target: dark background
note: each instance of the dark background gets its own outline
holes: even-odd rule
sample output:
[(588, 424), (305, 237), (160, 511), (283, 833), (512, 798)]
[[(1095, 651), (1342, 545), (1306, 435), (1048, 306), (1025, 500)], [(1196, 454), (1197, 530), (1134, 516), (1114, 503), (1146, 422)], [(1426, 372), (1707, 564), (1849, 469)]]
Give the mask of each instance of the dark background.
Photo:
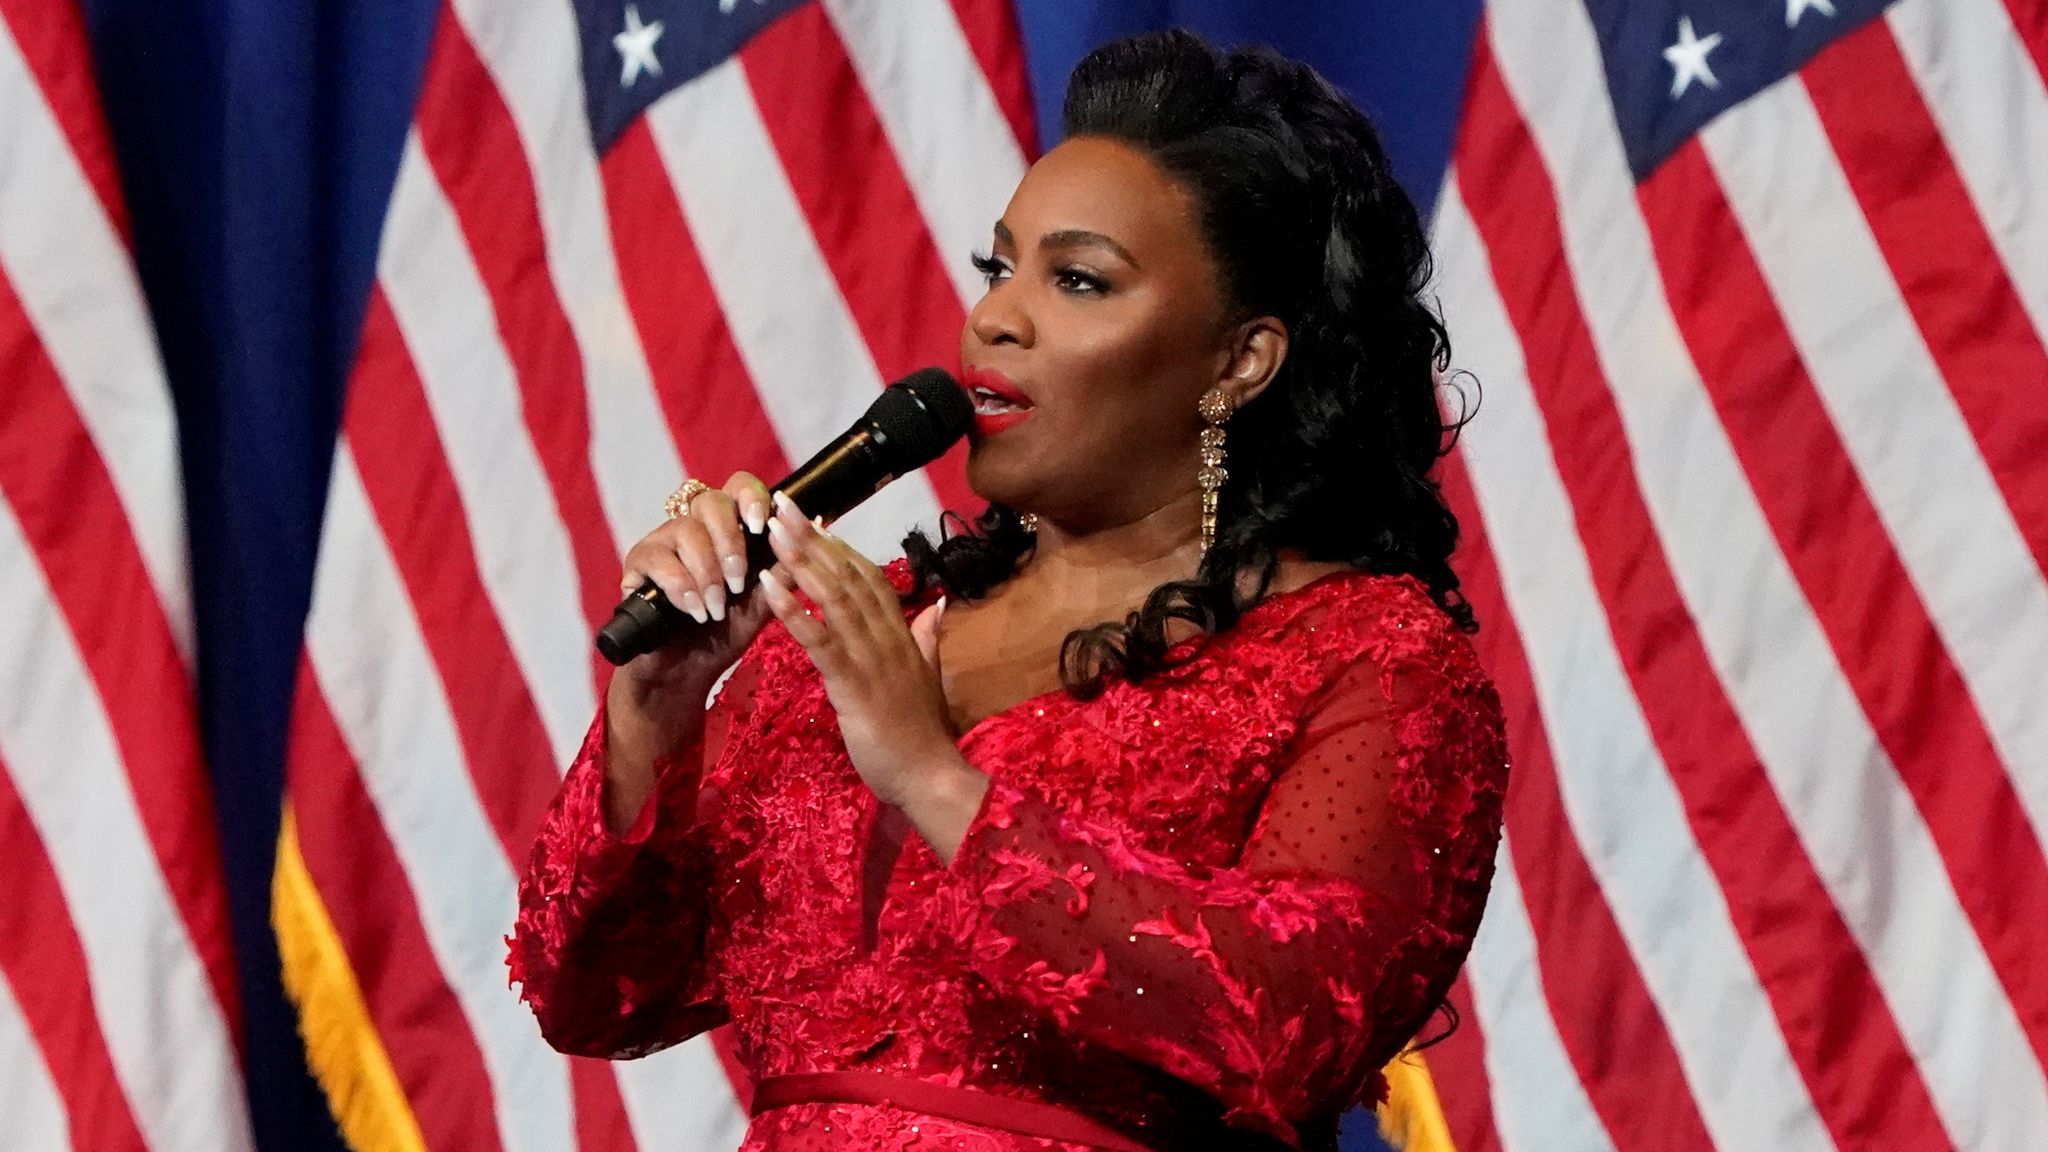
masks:
[[(267, 909), (279, 812), (285, 725), (342, 393), (373, 270), (381, 218), (418, 88), (438, 4), (432, 0), (84, 0), (103, 97), (134, 222), (135, 248), (180, 418), (200, 652), (201, 724), (216, 794), (246, 1013), (247, 1081), (258, 1146), (264, 1152), (339, 1152), (341, 1144), (303, 1062), (293, 1014), (280, 991)], [(1181, 24), (1222, 42), (1261, 41), (1313, 63), (1376, 117), (1408, 190), (1427, 208), (1444, 169), (1480, 0), (1265, 0), (1017, 0), (1044, 141), (1052, 142), (1063, 77), (1090, 46), (1122, 34)], [(1372, 1147), (1361, 1132), (1346, 1146)]]

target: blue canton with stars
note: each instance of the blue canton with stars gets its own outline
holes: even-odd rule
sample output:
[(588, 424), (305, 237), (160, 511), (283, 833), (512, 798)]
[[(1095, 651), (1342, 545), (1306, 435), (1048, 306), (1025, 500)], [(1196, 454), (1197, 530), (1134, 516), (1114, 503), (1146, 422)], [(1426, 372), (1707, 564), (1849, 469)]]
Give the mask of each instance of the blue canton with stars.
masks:
[(581, 43), (581, 60), (588, 118), (595, 147), (601, 156), (632, 121), (661, 96), (724, 62), (773, 21), (810, 0), (575, 0)]
[(1639, 182), (1717, 115), (1796, 72), (1832, 41), (1880, 15), (1891, 0), (1584, 0), (1599, 38), (1615, 114), (1634, 175)]

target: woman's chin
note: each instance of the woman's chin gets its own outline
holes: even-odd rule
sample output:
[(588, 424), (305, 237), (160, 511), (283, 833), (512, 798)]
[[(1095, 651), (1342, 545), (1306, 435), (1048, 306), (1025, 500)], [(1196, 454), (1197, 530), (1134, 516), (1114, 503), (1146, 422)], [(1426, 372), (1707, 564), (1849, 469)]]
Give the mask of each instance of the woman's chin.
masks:
[(1030, 467), (1028, 459), (1008, 446), (982, 441), (970, 443), (965, 470), (968, 485), (977, 496), (992, 503), (1014, 508), (1022, 508), (1037, 485), (1038, 471)]

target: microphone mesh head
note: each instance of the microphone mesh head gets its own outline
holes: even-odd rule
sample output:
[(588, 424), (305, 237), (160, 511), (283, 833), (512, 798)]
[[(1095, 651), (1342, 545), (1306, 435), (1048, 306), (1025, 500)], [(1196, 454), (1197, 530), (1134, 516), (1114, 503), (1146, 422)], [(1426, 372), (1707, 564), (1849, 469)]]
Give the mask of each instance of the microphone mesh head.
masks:
[(885, 436), (891, 457), (891, 470), (899, 475), (932, 462), (966, 433), (973, 419), (973, 405), (965, 391), (947, 370), (930, 366), (910, 374), (890, 385), (868, 410), (865, 418)]

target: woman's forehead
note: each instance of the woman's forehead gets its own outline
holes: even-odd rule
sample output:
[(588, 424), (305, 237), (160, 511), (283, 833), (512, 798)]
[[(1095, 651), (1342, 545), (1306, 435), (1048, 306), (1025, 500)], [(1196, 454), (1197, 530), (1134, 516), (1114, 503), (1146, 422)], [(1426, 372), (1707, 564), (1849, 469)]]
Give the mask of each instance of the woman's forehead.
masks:
[(1106, 137), (1070, 137), (1042, 158), (1026, 173), (1001, 222), (1009, 234), (1005, 239), (1020, 248), (1034, 248), (1044, 243), (1070, 244), (1096, 235), (1121, 246), (1135, 262), (1146, 263), (1146, 252), (1198, 244), (1193, 200), (1185, 190), (1137, 147)]

